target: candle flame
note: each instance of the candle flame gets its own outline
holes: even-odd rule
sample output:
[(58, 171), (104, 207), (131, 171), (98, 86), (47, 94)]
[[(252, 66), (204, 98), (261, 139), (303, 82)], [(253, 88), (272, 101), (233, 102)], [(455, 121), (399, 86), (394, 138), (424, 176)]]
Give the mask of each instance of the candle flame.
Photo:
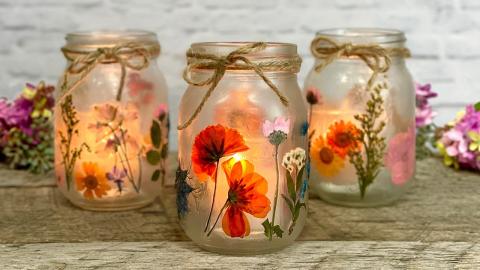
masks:
[(239, 153), (235, 153), (233, 156), (234, 160), (235, 158), (235, 161), (239, 162), (237, 161), (241, 161), (245, 159), (243, 155)]

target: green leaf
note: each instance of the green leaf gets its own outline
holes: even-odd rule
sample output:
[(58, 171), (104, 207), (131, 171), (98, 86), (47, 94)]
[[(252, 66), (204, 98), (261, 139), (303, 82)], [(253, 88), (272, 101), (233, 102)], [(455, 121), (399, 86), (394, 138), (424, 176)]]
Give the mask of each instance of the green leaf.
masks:
[(287, 170), (286, 174), (287, 182), (287, 186), (290, 197), (293, 200), (291, 201), (296, 201), (296, 193), (294, 183), (292, 178), (289, 172)]
[(161, 156), (163, 159), (167, 158), (168, 152), (168, 143), (164, 144), (161, 150)]
[(477, 112), (480, 111), (480, 102), (476, 102), (478, 103), (474, 104), (474, 107)]
[(154, 120), (150, 129), (150, 133), (152, 144), (156, 147), (154, 148), (159, 148), (161, 143), (162, 134), (160, 126), (157, 121)]
[(282, 193), (282, 196), (286, 202), (289, 208), (292, 215), (293, 217), (294, 211), (294, 207), (292, 201), (284, 195)]
[(262, 225), (264, 228), (264, 232), (265, 236), (270, 237), (271, 233), (271, 226), (270, 222), (267, 217), (267, 219), (262, 223)]
[(299, 202), (298, 204), (295, 205), (295, 209), (293, 217), (293, 221), (296, 221), (297, 220), (299, 216), (300, 210), (302, 206)]
[(272, 229), (274, 234), (277, 236), (277, 237), (282, 238), (283, 234), (283, 230), (281, 229), (279, 225), (275, 225)]
[(153, 174), (152, 173), (151, 181), (157, 181), (160, 177), (160, 172), (161, 174), (160, 170), (156, 169), (158, 170), (155, 170)]
[(296, 191), (298, 191), (302, 188), (303, 180), (303, 175), (305, 166), (303, 166), (299, 171), (297, 175), (296, 182)]
[(152, 165), (156, 165), (160, 162), (161, 158), (161, 153), (155, 150), (149, 150), (146, 155), (147, 161)]

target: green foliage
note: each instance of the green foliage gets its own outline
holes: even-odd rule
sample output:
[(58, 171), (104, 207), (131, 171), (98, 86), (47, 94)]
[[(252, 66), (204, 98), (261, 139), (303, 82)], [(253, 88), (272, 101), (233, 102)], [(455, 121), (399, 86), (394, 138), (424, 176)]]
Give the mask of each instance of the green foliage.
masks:
[(262, 225), (264, 228), (264, 232), (265, 236), (269, 238), (270, 240), (273, 235), (274, 235), (280, 238), (282, 238), (284, 232), (283, 231), (278, 224), (276, 225), (269, 221), (268, 217), (262, 224)]
[(39, 143), (35, 143), (33, 138), (16, 127), (8, 131), (8, 139), (3, 149), (3, 153), (10, 168), (15, 169), (20, 169), (27, 168), (31, 173), (43, 174), (49, 171), (53, 168), (54, 155), (53, 146), (53, 141), (52, 126), (50, 120), (45, 118), (34, 118), (33, 121), (32, 126), (37, 132), (35, 136)]
[[(166, 124), (168, 131), (168, 117), (164, 115), (157, 120), (154, 119), (150, 128), (150, 140), (151, 138), (153, 148), (146, 153), (146, 157), (149, 164), (154, 166), (158, 166), (159, 168), (155, 170), (151, 178), (152, 181), (156, 181), (161, 178), (163, 183), (166, 174), (165, 163), (168, 153), (168, 143), (167, 139), (164, 139), (161, 126)], [(166, 121), (166, 123), (163, 122)]]
[(370, 92), (370, 98), (366, 104), (366, 109), (363, 114), (355, 115), (354, 117), (360, 124), (360, 135), (356, 139), (362, 143), (364, 149), (364, 153), (361, 151), (352, 151), (348, 154), (350, 163), (355, 167), (359, 183), (360, 192), (361, 198), (364, 198), (367, 187), (374, 181), (383, 165), (383, 159), (386, 146), (385, 138), (380, 135), (386, 124), (383, 120), (378, 122), (378, 120), (384, 111), (383, 105), (384, 101), (381, 95), (382, 90), (387, 90), (388, 86), (384, 83), (378, 83)]
[(418, 160), (422, 160), (429, 157), (431, 157), (435, 154), (431, 150), (435, 148), (435, 133), (436, 127), (432, 124), (423, 127), (417, 128), (416, 143), (416, 157)]

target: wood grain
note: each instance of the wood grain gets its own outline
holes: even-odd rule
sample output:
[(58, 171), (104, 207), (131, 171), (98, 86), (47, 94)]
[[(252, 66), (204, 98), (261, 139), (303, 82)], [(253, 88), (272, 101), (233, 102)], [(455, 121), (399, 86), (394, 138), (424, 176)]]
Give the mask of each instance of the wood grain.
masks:
[[(54, 175), (34, 176), (25, 172), (0, 169), (0, 269), (136, 269), (169, 268), (178, 269), (201, 268), (228, 269), (277, 268), (287, 269), (308, 268), (348, 269), (353, 268), (381, 268), (428, 269), (477, 268), (480, 264), (480, 195), (480, 174), (457, 172), (443, 166), (439, 160), (429, 159), (417, 163), (417, 174), (410, 191), (393, 206), (374, 208), (349, 208), (329, 205), (315, 197), (310, 200), (309, 216), (303, 233), (293, 246), (275, 254), (244, 257), (223, 256), (202, 251), (188, 240), (177, 222), (174, 187), (166, 187), (155, 203), (143, 209), (121, 212), (92, 212), (79, 209), (70, 204), (56, 189)], [(171, 154), (169, 174), (172, 178), (176, 167), (175, 157)]]
[(474, 269), (480, 265), (480, 244), (461, 242), (445, 242), (431, 243), (409, 242), (363, 242), (310, 241), (308, 242), (297, 242), (284, 250), (272, 254), (251, 256), (228, 256), (215, 254), (204, 251), (189, 242), (144, 242), (120, 243), (116, 242), (80, 243), (30, 244), (12, 245), (0, 245), (0, 268), (5, 269), (157, 269), (320, 269), (436, 269)]

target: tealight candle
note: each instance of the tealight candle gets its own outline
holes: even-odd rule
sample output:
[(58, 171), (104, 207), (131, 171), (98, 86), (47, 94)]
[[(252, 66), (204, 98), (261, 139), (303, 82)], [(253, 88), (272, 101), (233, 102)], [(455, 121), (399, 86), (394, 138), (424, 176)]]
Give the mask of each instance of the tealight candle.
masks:
[(354, 206), (373, 206), (391, 203), (401, 195), (414, 174), (415, 164), (415, 95), (413, 81), (405, 65), (404, 58), (409, 56), (409, 51), (404, 47), (405, 39), (403, 32), (393, 30), (371, 29), (333, 29), (319, 32), (311, 45), (312, 54), (317, 58), (313, 69), (309, 74), (305, 83), (305, 95), (309, 110), (309, 150), (312, 163), (312, 191), (318, 194), (322, 199), (335, 204)]
[(178, 214), (182, 225), (187, 235), (203, 248), (221, 253), (242, 254), (272, 251), (289, 245), (300, 233), (304, 224), (307, 211), (307, 185), (308, 177), (306, 123), (306, 109), (302, 100), (296, 77), (301, 61), (293, 44), (273, 43), (195, 43), (188, 52), (188, 65), (184, 73), (185, 80), (190, 84), (181, 101), (179, 116), (179, 165), (176, 182)]
[(62, 50), (69, 63), (61, 79), (56, 101), (55, 114), (55, 168), (59, 189), (72, 203), (85, 209), (98, 210), (121, 210), (135, 208), (150, 204), (158, 193), (165, 176), (165, 161), (168, 150), (168, 120), (166, 84), (156, 65), (156, 59), (161, 49), (154, 33), (147, 32), (87, 32), (67, 34), (67, 44)]

